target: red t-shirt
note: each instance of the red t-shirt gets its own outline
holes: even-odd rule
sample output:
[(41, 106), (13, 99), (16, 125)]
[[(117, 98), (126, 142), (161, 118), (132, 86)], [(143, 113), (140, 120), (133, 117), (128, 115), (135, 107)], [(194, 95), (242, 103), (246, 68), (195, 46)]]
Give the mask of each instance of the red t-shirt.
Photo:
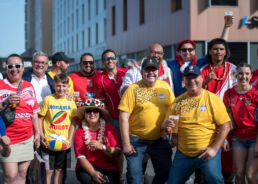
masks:
[(79, 72), (73, 73), (68, 76), (73, 80), (74, 90), (75, 92), (78, 91), (80, 92), (80, 97), (83, 101), (90, 98), (96, 98), (95, 83), (96, 82), (94, 82), (96, 78), (102, 71), (95, 71), (93, 76), (88, 77), (84, 76)]
[(252, 73), (252, 77), (250, 83), (250, 84), (256, 88), (257, 90), (258, 86), (258, 69), (253, 72)]
[(244, 93), (238, 92), (235, 87), (234, 87), (230, 89), (230, 92), (226, 91), (224, 95), (224, 99), (223, 100), (226, 106), (228, 107), (228, 100), (229, 102), (228, 96), (230, 96), (230, 102), (234, 120), (236, 125), (236, 129), (234, 131), (234, 135), (242, 139), (255, 139), (257, 136), (257, 122), (255, 122), (255, 109), (257, 108), (258, 100), (258, 91), (253, 87), (248, 91)]
[(109, 76), (106, 71), (102, 71), (104, 72), (100, 75), (98, 77), (96, 81), (97, 85), (96, 84), (96, 89), (98, 93), (97, 97), (98, 96), (100, 98), (105, 98), (106, 100), (108, 109), (112, 117), (112, 118), (117, 119), (119, 118), (119, 113), (118, 106), (120, 102), (121, 96), (120, 98), (119, 90), (122, 84), (123, 80), (123, 78), (128, 70), (128, 69), (118, 67), (117, 70), (117, 75), (115, 79), (110, 77)]
[[(7, 136), (9, 137), (11, 141), (11, 145), (14, 144), (19, 143), (28, 139), (32, 137), (33, 135), (33, 130), (32, 115), (35, 113), (39, 112), (39, 106), (37, 102), (36, 95), (33, 86), (29, 82), (22, 80), (22, 86), (20, 92), (20, 104), (16, 109), (16, 113), (14, 122), (9, 126), (7, 127), (6, 132)], [(7, 79), (5, 79), (0, 81), (0, 101), (2, 102), (6, 100), (12, 92), (13, 93), (17, 93), (18, 88), (9, 83)]]
[[(85, 136), (84, 131), (82, 127), (80, 127), (76, 132), (74, 138), (74, 148), (75, 154), (77, 158), (86, 157), (87, 160), (93, 165), (101, 169), (111, 169), (119, 171), (118, 161), (117, 158), (113, 158), (108, 156), (100, 150), (94, 151), (90, 151), (87, 147), (86, 143), (85, 142)], [(103, 144), (107, 146), (114, 147), (121, 149), (121, 147), (120, 140), (115, 128), (111, 125), (106, 123), (105, 126), (105, 130), (103, 138)], [(95, 132), (95, 137), (97, 137), (99, 133), (100, 129), (96, 131), (91, 131), (89, 128), (90, 134), (94, 134)], [(77, 160), (76, 169), (79, 167), (80, 164)]]

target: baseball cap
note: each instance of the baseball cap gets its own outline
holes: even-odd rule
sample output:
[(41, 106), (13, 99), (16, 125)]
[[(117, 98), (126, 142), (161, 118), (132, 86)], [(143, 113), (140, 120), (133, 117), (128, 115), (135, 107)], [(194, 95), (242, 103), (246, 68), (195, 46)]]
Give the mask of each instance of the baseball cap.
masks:
[(187, 67), (184, 71), (183, 75), (186, 76), (191, 74), (199, 76), (200, 74), (201, 76), (201, 72), (199, 67), (195, 65), (190, 65), (192, 66)]
[(55, 53), (52, 57), (52, 62), (55, 63), (58, 61), (64, 61), (68, 63), (70, 63), (74, 62), (74, 59), (72, 58), (68, 58), (70, 57), (66, 56), (64, 52), (59, 52)]
[(157, 68), (155, 69), (159, 69), (159, 64), (155, 58), (147, 58), (143, 60), (142, 65), (142, 69), (144, 69), (151, 66), (152, 67)]
[(190, 42), (193, 46), (195, 50), (196, 48), (196, 43), (192, 40), (188, 39), (184, 39), (186, 40), (183, 40), (180, 42), (179, 43), (177, 46), (176, 50), (178, 51), (176, 52), (179, 52), (181, 47), (185, 42)]

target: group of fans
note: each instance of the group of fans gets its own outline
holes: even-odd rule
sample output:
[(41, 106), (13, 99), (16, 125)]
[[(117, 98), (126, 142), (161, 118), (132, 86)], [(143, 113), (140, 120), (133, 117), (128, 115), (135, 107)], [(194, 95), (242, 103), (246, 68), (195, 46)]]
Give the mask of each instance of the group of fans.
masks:
[[(229, 48), (225, 40), (217, 37), (209, 42), (207, 55), (199, 60), (195, 57), (196, 43), (189, 39), (181, 41), (178, 45), (176, 60), (165, 61), (163, 47), (156, 43), (149, 47), (147, 56), (142, 60), (140, 64), (134, 63), (131, 69), (117, 67), (117, 56), (114, 50), (109, 49), (104, 51), (101, 58), (105, 71), (96, 71), (94, 67), (95, 62), (92, 53), (83, 53), (80, 59), (80, 71), (66, 76), (67, 69), (72, 60), (60, 51), (52, 56), (53, 68), (48, 72), (48, 56), (42, 52), (36, 52), (33, 57), (32, 64), (32, 70), (24, 73), (24, 65), (23, 60), (18, 54), (11, 54), (6, 60), (7, 72), (7, 77), (0, 81), (0, 99), (2, 108), (15, 107), (15, 120), (6, 127), (4, 122), (0, 117), (0, 148), (2, 156), (4, 175), (4, 183), (25, 183), (27, 177), (45, 183), (51, 183), (51, 178), (54, 172), (54, 184), (64, 183), (66, 176), (66, 168), (70, 167), (71, 161), (71, 146), (73, 146), (77, 160), (75, 171), (78, 179), (81, 183), (123, 183), (123, 159), (127, 159), (127, 183), (138, 184), (143, 183), (147, 162), (151, 158), (155, 173), (153, 183), (160, 184), (167, 182), (171, 184), (177, 184), (186, 182), (192, 173), (195, 172), (195, 183), (245, 183), (246, 178), (249, 183), (257, 184), (258, 159), (257, 104), (257, 69), (253, 73), (250, 65), (246, 63), (240, 63), (237, 67), (228, 61), (230, 54)], [(63, 136), (68, 144), (64, 149), (56, 150), (51, 147), (48, 138), (54, 135)], [(170, 132), (171, 128), (176, 126), (175, 122), (169, 119), (169, 115), (179, 115), (178, 132)], [(40, 156), (38, 160), (44, 164), (43, 170), (37, 168), (42, 165), (31, 162), (34, 158), (34, 146)], [(172, 162), (172, 146), (178, 147)], [(29, 167), (41, 173), (31, 174), (27, 172)]]

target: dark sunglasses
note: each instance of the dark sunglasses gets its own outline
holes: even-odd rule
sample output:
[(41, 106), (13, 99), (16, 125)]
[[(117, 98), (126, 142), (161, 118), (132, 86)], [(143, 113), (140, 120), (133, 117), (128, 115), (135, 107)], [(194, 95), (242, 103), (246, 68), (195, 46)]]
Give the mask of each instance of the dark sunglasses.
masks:
[(91, 64), (89, 65), (94, 65), (94, 61), (82, 61), (82, 64), (85, 65)]
[(109, 61), (111, 58), (111, 60), (115, 60), (117, 58), (114, 56), (110, 57), (106, 57), (105, 56), (104, 61)]
[(92, 112), (95, 113), (99, 113), (100, 112), (99, 109), (87, 109), (84, 111), (88, 114), (91, 114)]
[(185, 51), (191, 52), (195, 49), (193, 48), (182, 48), (180, 50), (183, 52), (187, 52)]
[(12, 69), (14, 67), (17, 69), (19, 69), (24, 65), (20, 64), (8, 64), (7, 67), (8, 69)]

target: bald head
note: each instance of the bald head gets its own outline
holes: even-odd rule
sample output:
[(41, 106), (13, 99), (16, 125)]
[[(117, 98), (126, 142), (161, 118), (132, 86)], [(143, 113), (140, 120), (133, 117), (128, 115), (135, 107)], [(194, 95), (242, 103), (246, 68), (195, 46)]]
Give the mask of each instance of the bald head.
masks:
[(160, 64), (162, 62), (164, 54), (163, 48), (160, 44), (156, 43), (154, 44), (153, 44), (149, 47), (148, 52), (148, 58), (155, 58), (159, 63)]

